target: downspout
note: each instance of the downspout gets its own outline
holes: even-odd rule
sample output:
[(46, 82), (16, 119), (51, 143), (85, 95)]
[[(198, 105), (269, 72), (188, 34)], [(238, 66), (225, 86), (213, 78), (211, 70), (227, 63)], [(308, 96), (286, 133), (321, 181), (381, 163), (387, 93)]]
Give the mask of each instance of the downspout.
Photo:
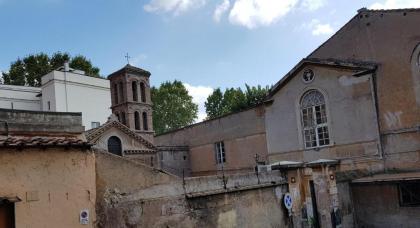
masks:
[(378, 131), (378, 135), (379, 145), (378, 143), (379, 157), (380, 159), (384, 159), (383, 142), (382, 136), (381, 131), (382, 133), (382, 127), (380, 121), (379, 108), (377, 90), (377, 73), (376, 73), (378, 68), (376, 65), (374, 69), (367, 70), (360, 72), (354, 74), (353, 76), (359, 77), (364, 75), (371, 74), (372, 81), (370, 79), (371, 93), (374, 104), (374, 107), (376, 120)]
[(377, 88), (376, 69), (372, 74), (372, 78), (373, 94), (375, 110), (377, 122), (378, 131), (379, 143), (378, 148), (379, 146), (379, 155), (380, 159), (384, 159), (383, 142), (383, 138), (381, 132), (382, 132), (382, 128), (380, 120), (379, 109), (378, 99)]
[(67, 71), (69, 71), (69, 64), (70, 63), (66, 62), (64, 64), (64, 78), (65, 94), (65, 100), (66, 108), (66, 112), (68, 112), (68, 103), (67, 88)]

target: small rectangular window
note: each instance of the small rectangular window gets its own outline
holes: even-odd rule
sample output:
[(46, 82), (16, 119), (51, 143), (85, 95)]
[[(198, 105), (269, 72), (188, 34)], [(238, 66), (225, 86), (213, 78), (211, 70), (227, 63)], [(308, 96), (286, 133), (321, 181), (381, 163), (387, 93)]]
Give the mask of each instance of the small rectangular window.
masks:
[(215, 156), (217, 165), (218, 164), (221, 164), (226, 162), (225, 150), (224, 143), (223, 141), (219, 142), (215, 143), (215, 150), (216, 156)]
[(50, 101), (47, 102), (48, 108), (49, 112), (51, 109)]
[(91, 128), (96, 128), (100, 126), (100, 122), (91, 122)]
[(401, 206), (420, 206), (420, 181), (405, 181), (407, 182), (403, 182), (399, 183), (399, 187), (400, 203)]

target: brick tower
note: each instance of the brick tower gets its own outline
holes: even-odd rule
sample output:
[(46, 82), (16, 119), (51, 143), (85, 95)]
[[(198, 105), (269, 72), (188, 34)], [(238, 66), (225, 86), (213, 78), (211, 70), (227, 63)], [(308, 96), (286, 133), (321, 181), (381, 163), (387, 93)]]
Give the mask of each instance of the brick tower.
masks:
[(153, 138), (152, 107), (149, 78), (152, 73), (128, 64), (121, 69), (109, 75), (108, 78), (110, 81), (112, 101), (111, 109), (113, 114), (116, 115), (119, 121), (146, 139), (153, 143)]

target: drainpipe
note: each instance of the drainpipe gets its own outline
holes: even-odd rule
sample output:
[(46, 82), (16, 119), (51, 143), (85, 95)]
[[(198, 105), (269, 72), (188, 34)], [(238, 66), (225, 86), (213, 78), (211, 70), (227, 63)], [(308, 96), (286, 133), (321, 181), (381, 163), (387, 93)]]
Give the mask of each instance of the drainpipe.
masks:
[(64, 64), (64, 78), (65, 94), (65, 100), (66, 108), (66, 112), (68, 112), (68, 102), (67, 87), (67, 72), (71, 69), (69, 68), (69, 64), (70, 63), (66, 62)]
[(376, 79), (378, 66), (375, 66), (375, 68), (362, 71), (354, 74), (353, 76), (358, 77), (370, 74), (372, 79), (370, 82), (371, 88), (371, 93), (374, 104), (374, 107), (377, 125), (378, 131), (378, 135), (379, 145), (378, 143), (379, 157), (380, 159), (384, 159), (383, 143), (382, 134), (381, 135), (382, 129), (380, 121), (379, 108), (377, 90), (377, 77)]

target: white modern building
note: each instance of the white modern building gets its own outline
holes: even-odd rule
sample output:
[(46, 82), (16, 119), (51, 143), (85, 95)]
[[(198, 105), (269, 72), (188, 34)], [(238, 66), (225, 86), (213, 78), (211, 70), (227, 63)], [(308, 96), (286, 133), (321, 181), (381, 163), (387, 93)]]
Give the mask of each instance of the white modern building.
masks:
[(33, 110), (37, 111), (41, 110), (41, 97), (40, 99), (41, 92), (41, 88), (33, 87), (20, 86), (8, 85), (4, 85), (0, 84), (0, 108), (10, 109)]
[(96, 127), (107, 121), (107, 119), (111, 114), (110, 108), (111, 104), (110, 85), (109, 80), (101, 78), (87, 77), (83, 71), (76, 70), (66, 67), (62, 67), (43, 76), (41, 80), (41, 88), (22, 86), (0, 85), (0, 108), (41, 111), (66, 112), (81, 112), (83, 124), (87, 130)]

